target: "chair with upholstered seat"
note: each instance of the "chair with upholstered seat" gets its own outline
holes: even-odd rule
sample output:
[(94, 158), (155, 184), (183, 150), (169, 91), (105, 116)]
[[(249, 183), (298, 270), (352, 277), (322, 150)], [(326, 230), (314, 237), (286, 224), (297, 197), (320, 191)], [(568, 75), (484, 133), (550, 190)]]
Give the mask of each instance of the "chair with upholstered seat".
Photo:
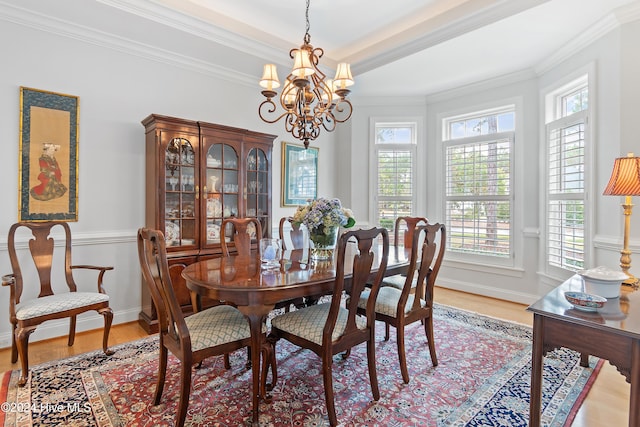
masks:
[[(221, 224), (221, 229), (220, 240), (223, 256), (229, 256), (230, 252), (229, 243), (232, 242), (237, 254), (247, 256), (251, 253), (252, 245), (252, 241), (258, 242), (263, 236), (261, 222), (256, 218), (252, 217), (242, 218), (229, 217), (224, 219)], [(229, 236), (229, 242), (226, 240)]]
[[(232, 253), (230, 249), (235, 249), (234, 255), (249, 257), (247, 256), (251, 256), (252, 244), (252, 240), (259, 240), (262, 235), (262, 230), (261, 225), (258, 219), (251, 217), (243, 218), (229, 217), (223, 219), (221, 224), (220, 243), (223, 256), (227, 257)], [(192, 305), (196, 311), (200, 309), (201, 304), (200, 299), (195, 293), (191, 292)]]
[[(75, 338), (76, 316), (82, 313), (95, 310), (104, 317), (103, 350), (108, 356), (114, 353), (108, 349), (108, 339), (113, 316), (112, 310), (109, 305), (109, 296), (105, 293), (102, 283), (105, 272), (114, 268), (88, 265), (71, 265), (71, 252), (72, 240), (69, 225), (65, 222), (24, 222), (13, 224), (9, 231), (7, 245), (13, 273), (3, 276), (2, 285), (10, 286), (9, 315), (12, 326), (12, 363), (16, 363), (19, 353), (22, 369), (18, 383), (22, 387), (27, 381), (29, 368), (28, 361), (28, 338), (42, 322), (55, 319), (70, 318), (68, 345), (72, 346)], [(56, 237), (51, 232), (59, 229), (64, 233), (59, 237), (64, 243), (64, 251), (62, 271), (67, 288), (63, 291), (57, 290), (52, 277), (52, 271), (57, 269), (53, 266), (55, 242)], [(98, 272), (96, 292), (79, 291), (74, 279), (73, 271), (78, 269), (90, 269)], [(28, 240), (28, 247), (33, 263), (27, 263), (28, 258), (19, 255), (16, 246), (17, 235)], [(26, 298), (22, 291), (34, 297)], [(27, 275), (23, 277), (23, 269)], [(34, 282), (38, 283), (37, 290)]]
[[(262, 227), (260, 221), (254, 217), (239, 218), (233, 217), (223, 218), (221, 226), (220, 242), (223, 256), (227, 257), (233, 254), (240, 257), (244, 257), (257, 256), (257, 250), (252, 252), (252, 241), (258, 242), (263, 236)], [(251, 368), (251, 358), (250, 347), (247, 350), (247, 368)], [(265, 347), (260, 351), (270, 351), (270, 347)], [(230, 242), (236, 251), (231, 253)], [(228, 355), (225, 355), (225, 361), (228, 361)], [(272, 360), (269, 356), (266, 360)], [(193, 293), (192, 294), (192, 301), (194, 300)], [(226, 240), (229, 236), (229, 241)]]
[[(279, 224), (279, 237), (282, 242), (282, 251), (300, 249), (308, 249), (309, 247), (308, 232), (304, 226), (300, 223), (295, 222), (292, 217), (281, 217)], [(288, 241), (291, 245), (286, 245)]]
[[(299, 223), (294, 222), (292, 217), (281, 217), (279, 224), (279, 236), (282, 246), (283, 252), (288, 251), (291, 255), (295, 257), (295, 261), (300, 262), (304, 262), (309, 255), (309, 245), (308, 232), (305, 226)], [(278, 303), (275, 308), (283, 308), (288, 312), (292, 304), (299, 309), (306, 305), (305, 298), (302, 297)], [(318, 298), (310, 297), (306, 297), (310, 305), (316, 302)]]
[[(446, 230), (444, 225), (436, 223), (416, 226), (413, 235), (413, 241), (409, 269), (402, 290), (389, 286), (381, 288), (376, 297), (375, 310), (375, 319), (384, 322), (388, 332), (388, 326), (395, 326), (397, 333), (397, 346), (402, 378), (405, 383), (409, 383), (409, 376), (407, 366), (404, 341), (404, 330), (405, 326), (418, 321), (423, 322), (433, 367), (438, 365), (434, 339), (432, 314), (434, 286), (445, 252)], [(360, 313), (366, 313), (370, 306), (372, 295), (365, 291), (362, 295), (358, 305)], [(388, 340), (387, 332), (384, 340)]]
[[(250, 330), (248, 322), (238, 309), (230, 305), (217, 305), (198, 312), (185, 318), (174, 292), (168, 267), (164, 236), (160, 231), (142, 228), (138, 232), (138, 254), (144, 280), (148, 287), (158, 314), (160, 352), (157, 384), (153, 400), (155, 406), (160, 403), (165, 381), (168, 357), (168, 350), (181, 361), (181, 372), (180, 395), (176, 420), (176, 426), (184, 426), (190, 394), (192, 368), (208, 357), (225, 354), (250, 345)], [(228, 359), (225, 359), (225, 368), (230, 369)]]
[[(261, 224), (257, 218), (251, 217), (243, 218), (229, 217), (223, 219), (221, 224), (220, 239), (220, 243), (223, 256), (227, 257), (232, 253), (239, 256), (250, 256), (252, 249), (252, 241), (259, 241), (262, 235), (262, 229)], [(190, 291), (191, 302), (194, 312), (200, 311), (202, 305), (200, 296)]]
[[(326, 405), (331, 426), (335, 426), (337, 422), (334, 400), (332, 372), (333, 355), (344, 352), (359, 344), (367, 343), (368, 370), (373, 397), (377, 401), (380, 397), (377, 379), (375, 360), (375, 314), (373, 310), (376, 296), (386, 269), (389, 248), (387, 230), (383, 228), (373, 228), (369, 230), (357, 230), (344, 233), (339, 239), (336, 258), (336, 278), (331, 302), (314, 305), (274, 317), (271, 322), (272, 328), (269, 337), (274, 346), (276, 341), (283, 338), (298, 346), (310, 349), (321, 358)], [(380, 256), (380, 264), (369, 292), (373, 299), (364, 317), (357, 314), (357, 308), (360, 297), (372, 273), (375, 256)], [(353, 265), (352, 278), (345, 281), (345, 265)], [(345, 308), (341, 302), (345, 290), (351, 295)], [(349, 253), (356, 248), (359, 252), (353, 251), (353, 255), (347, 255), (347, 242), (351, 239), (355, 244), (349, 243)], [(376, 253), (379, 240), (382, 240), (382, 253)], [(350, 285), (350, 289), (345, 289), (345, 282)], [(347, 261), (347, 256), (354, 258)]]
[[(420, 217), (402, 216), (396, 218), (394, 229), (394, 245), (397, 247), (403, 247), (406, 249), (412, 248), (413, 231), (414, 231), (417, 225), (429, 223), (426, 217)], [(404, 286), (406, 275), (396, 274), (383, 279), (382, 286), (392, 286), (402, 290)]]

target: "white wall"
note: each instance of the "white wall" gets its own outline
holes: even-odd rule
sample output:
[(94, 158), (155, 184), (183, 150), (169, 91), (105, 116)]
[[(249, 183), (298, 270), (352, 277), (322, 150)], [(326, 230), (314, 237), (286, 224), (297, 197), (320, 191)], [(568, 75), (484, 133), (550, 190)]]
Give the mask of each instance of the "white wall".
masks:
[[(573, 273), (569, 272), (563, 277), (552, 277), (540, 270), (540, 236), (543, 232), (539, 206), (543, 199), (540, 142), (544, 138), (541, 111), (541, 90), (594, 63), (596, 79), (589, 98), (595, 108), (591, 115), (594, 122), (594, 154), (591, 164), (594, 180), (590, 195), (594, 202), (593, 249), (592, 266), (604, 265), (617, 269), (622, 245), (622, 198), (601, 196), (609, 178), (614, 159), (630, 150), (640, 154), (638, 127), (640, 88), (640, 53), (636, 47), (640, 34), (640, 21), (635, 21), (605, 34), (562, 61), (538, 70), (525, 71), (418, 99), (359, 99), (352, 123), (350, 152), (346, 152), (351, 161), (349, 189), (354, 206), (368, 206), (370, 192), (360, 177), (368, 175), (369, 162), (361, 158), (369, 153), (369, 119), (375, 117), (424, 115), (426, 137), (419, 142), (424, 145), (421, 159), (427, 171), (425, 179), (420, 181), (418, 190), (422, 200), (416, 213), (438, 221), (444, 221), (442, 201), (442, 166), (438, 163), (441, 119), (455, 112), (485, 108), (513, 100), (519, 105), (517, 113), (515, 200), (517, 206), (514, 228), (516, 258), (512, 266), (506, 268), (454, 261), (446, 256), (438, 281), (441, 286), (530, 304)], [(632, 217), (630, 249), (637, 254), (640, 250), (640, 213)], [(639, 254), (632, 269), (638, 276)]]
[[(275, 228), (280, 216), (293, 214), (294, 208), (280, 208), (280, 185), (281, 141), (298, 142), (285, 135), (282, 123), (270, 125), (262, 122), (257, 115), (257, 106), (263, 99), (257, 83), (261, 70), (258, 66), (254, 71), (255, 82), (229, 77), (219, 70), (205, 67), (191, 57), (173, 58), (164, 51), (148, 46), (145, 51), (112, 35), (67, 25), (56, 28), (41, 24), (42, 16), (32, 16), (7, 9), (0, 3), (0, 38), (3, 42), (3, 70), (0, 74), (0, 138), (3, 149), (3, 166), (0, 170), (0, 198), (3, 202), (0, 218), (0, 276), (11, 272), (6, 246), (7, 229), (18, 219), (19, 86), (79, 96), (79, 196), (78, 221), (70, 223), (74, 239), (74, 263), (111, 265), (116, 268), (105, 275), (105, 285), (115, 314), (114, 323), (136, 321), (140, 310), (140, 276), (135, 243), (136, 231), (144, 222), (144, 129), (140, 121), (150, 114), (154, 113), (239, 127), (279, 135), (275, 140), (273, 154), (273, 215)], [(8, 287), (0, 290), (0, 312), (5, 313), (0, 320), (0, 348), (10, 345), (10, 327), (8, 316)], [(328, 168), (334, 157), (335, 134), (324, 134), (311, 145), (320, 146), (319, 161), (321, 167)], [(67, 333), (68, 325), (64, 322), (46, 322), (32, 336), (32, 341)], [(320, 194), (333, 197), (336, 180), (334, 174), (321, 173), (319, 185)], [(100, 327), (103, 319), (95, 313), (79, 316), (78, 331)], [(95, 277), (87, 277), (87, 283), (78, 285), (87, 290), (95, 289)], [(162, 28), (147, 28), (159, 38), (164, 38)], [(20, 242), (21, 256), (27, 256), (25, 242)]]

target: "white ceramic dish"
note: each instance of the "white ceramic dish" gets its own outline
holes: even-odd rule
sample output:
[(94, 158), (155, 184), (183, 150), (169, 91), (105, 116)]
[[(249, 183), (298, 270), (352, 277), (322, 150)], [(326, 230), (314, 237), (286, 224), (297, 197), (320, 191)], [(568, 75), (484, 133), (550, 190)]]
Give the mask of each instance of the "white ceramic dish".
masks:
[(627, 277), (625, 273), (619, 270), (613, 270), (603, 266), (590, 269), (578, 271), (578, 274), (584, 279), (585, 285), (585, 291), (588, 293), (599, 295), (606, 298), (616, 298), (620, 296), (621, 286), (622, 283)]
[(220, 225), (216, 224), (208, 224), (207, 227), (207, 240), (210, 241), (219, 242), (220, 238)]
[(180, 230), (178, 225), (174, 223), (170, 222), (166, 222), (165, 225), (165, 239), (167, 242), (171, 242), (176, 240), (179, 239), (180, 235)]
[(578, 310), (595, 312), (600, 308), (602, 308), (607, 301), (607, 299), (603, 297), (582, 292), (565, 292), (564, 295), (567, 300)]

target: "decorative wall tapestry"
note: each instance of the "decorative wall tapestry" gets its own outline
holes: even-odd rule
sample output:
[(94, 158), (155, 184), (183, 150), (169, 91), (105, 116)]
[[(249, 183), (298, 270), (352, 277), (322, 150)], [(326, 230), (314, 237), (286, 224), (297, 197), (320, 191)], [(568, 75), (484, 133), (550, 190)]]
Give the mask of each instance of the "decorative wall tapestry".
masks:
[(20, 137), (19, 160), (19, 203), (18, 216), (20, 221), (47, 221), (52, 220), (77, 221), (78, 171), (78, 97), (29, 88), (20, 87)]

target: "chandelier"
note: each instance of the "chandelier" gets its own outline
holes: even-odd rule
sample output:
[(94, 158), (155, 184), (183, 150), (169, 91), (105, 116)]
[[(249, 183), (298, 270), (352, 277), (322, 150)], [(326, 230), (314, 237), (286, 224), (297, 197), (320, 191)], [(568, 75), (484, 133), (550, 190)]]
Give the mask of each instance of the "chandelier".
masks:
[(294, 61), (292, 72), (287, 76), (280, 94), (277, 100), (284, 111), (280, 114), (276, 112), (277, 107), (273, 99), (278, 93), (274, 90), (280, 87), (275, 64), (265, 64), (260, 86), (265, 89), (260, 92), (267, 98), (260, 105), (258, 110), (260, 118), (266, 123), (274, 123), (284, 118), (285, 129), (295, 138), (303, 142), (306, 149), (310, 140), (315, 140), (319, 135), (322, 128), (330, 132), (334, 130), (337, 123), (343, 123), (352, 116), (352, 104), (346, 98), (351, 91), (346, 88), (354, 84), (349, 63), (338, 63), (335, 79), (329, 79), (319, 68), (319, 59), (325, 54), (322, 48), (314, 48), (310, 43), (309, 6), (311, 0), (306, 0), (306, 30), (302, 47), (292, 49), (289, 54)]

